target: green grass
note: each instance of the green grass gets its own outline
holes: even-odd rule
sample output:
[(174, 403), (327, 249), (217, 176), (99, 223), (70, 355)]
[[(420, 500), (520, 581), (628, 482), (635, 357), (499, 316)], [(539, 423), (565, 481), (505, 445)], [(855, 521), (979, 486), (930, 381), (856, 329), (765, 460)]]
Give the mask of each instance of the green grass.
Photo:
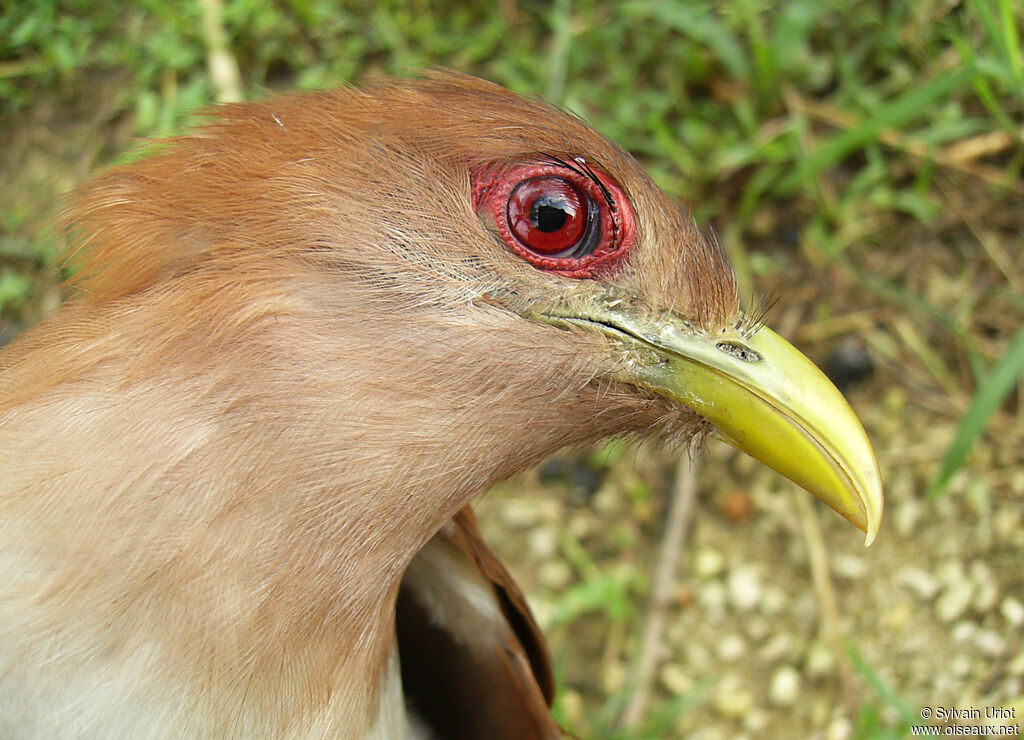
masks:
[(973, 398), (957, 429), (956, 435), (930, 488), (930, 494), (933, 498), (944, 490), (955, 473), (962, 468), (974, 443), (982, 434), (990, 418), (1011, 391), (1015, 388), (1024, 368), (1024, 328), (1016, 334), (1005, 353), (992, 370), (990, 374), (981, 381)]

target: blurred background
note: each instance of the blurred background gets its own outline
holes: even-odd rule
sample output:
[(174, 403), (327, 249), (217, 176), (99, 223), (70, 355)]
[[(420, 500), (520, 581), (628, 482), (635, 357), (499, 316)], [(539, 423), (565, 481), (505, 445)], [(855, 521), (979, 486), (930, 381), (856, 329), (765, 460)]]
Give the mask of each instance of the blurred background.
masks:
[(95, 171), (123, 159), (143, 139), (171, 134), (196, 121), (195, 109), (215, 102), (345, 84), (437, 66), (469, 72), (568, 108), (631, 151), (730, 251), (746, 301), (778, 298), (767, 320), (829, 372), (861, 417), (879, 454), (887, 496), (886, 518), (876, 544), (865, 551), (860, 534), (786, 481), (715, 441), (696, 458), (654, 444), (622, 439), (564, 453), (492, 491), (479, 502), (483, 530), (523, 585), (551, 642), (559, 685), (558, 718), (580, 738), (886, 738), (907, 736), (926, 707), (1015, 709), (1011, 724), (1024, 722), (1024, 397), (1019, 380), (1024, 363), (1024, 48), (1024, 8), (1012, 0), (927, 0), (900, 2), (724, 0), (720, 2), (509, 0), (488, 3), (295, 0), (138, 0), (0, 0), (0, 342), (36, 321), (61, 302), (63, 238), (48, 226), (66, 193)]

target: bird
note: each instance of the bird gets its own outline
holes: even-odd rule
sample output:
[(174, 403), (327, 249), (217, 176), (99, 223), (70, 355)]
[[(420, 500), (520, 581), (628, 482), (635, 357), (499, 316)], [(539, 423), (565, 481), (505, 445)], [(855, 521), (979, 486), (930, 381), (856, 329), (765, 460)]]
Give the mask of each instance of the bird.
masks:
[(681, 443), (714, 434), (790, 478), (874, 539), (883, 509), (881, 477), (869, 440), (850, 406), (811, 361), (740, 305), (736, 280), (723, 249), (662, 191), (631, 156), (575, 116), (472, 76), (434, 73), (213, 107), (193, 131), (151, 144), (141, 157), (98, 175), (74, 194), (61, 221), (71, 243), (69, 299), (0, 352), (0, 736), (7, 738), (558, 738), (549, 654), (525, 597), (480, 532), (469, 503), (482, 491), (560, 450), (616, 434), (651, 435)]

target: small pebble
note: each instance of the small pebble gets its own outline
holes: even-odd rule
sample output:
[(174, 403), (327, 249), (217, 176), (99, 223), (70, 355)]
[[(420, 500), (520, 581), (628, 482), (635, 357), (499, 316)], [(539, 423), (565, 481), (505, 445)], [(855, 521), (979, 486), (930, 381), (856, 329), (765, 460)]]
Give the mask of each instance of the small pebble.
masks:
[(778, 614), (789, 608), (790, 600), (787, 596), (784, 590), (776, 586), (768, 585), (763, 588), (761, 610), (767, 614)]
[(669, 643), (674, 646), (684, 645), (692, 641), (693, 637), (692, 630), (681, 615), (677, 614), (675, 619), (669, 624), (666, 631)]
[(896, 577), (896, 581), (905, 587), (921, 600), (928, 601), (935, 597), (939, 590), (939, 585), (935, 578), (925, 570), (913, 566), (900, 570)]
[(867, 574), (869, 570), (868, 563), (864, 558), (852, 555), (848, 555), (840, 554), (831, 559), (831, 568), (836, 575), (850, 580), (858, 580)]
[(852, 737), (853, 731), (853, 724), (848, 718), (840, 716), (832, 719), (827, 726), (825, 732), (825, 740), (848, 740)]
[(880, 713), (884, 723), (888, 725), (897, 725), (902, 721), (900, 711), (897, 707), (890, 704), (886, 704), (881, 707), (881, 711)]
[(686, 645), (685, 649), (687, 660), (691, 665), (698, 666), (706, 666), (712, 663), (713, 657), (708, 647), (700, 642), (694, 641)]
[(682, 695), (689, 691), (693, 686), (693, 680), (679, 664), (674, 663), (670, 663), (663, 666), (658, 674), (662, 684), (669, 693), (673, 695)]
[(542, 563), (538, 571), (538, 577), (542, 584), (547, 587), (556, 590), (560, 590), (569, 584), (572, 579), (572, 571), (569, 565), (562, 560), (552, 559)]
[(748, 652), (747, 644), (741, 636), (732, 632), (722, 637), (718, 645), (718, 654), (720, 658), (726, 661), (734, 661), (744, 656)]
[[(1024, 528), (1024, 515), (1020, 512), (1009, 507), (1000, 507), (999, 512), (994, 518), (993, 525), (995, 534), (1002, 540), (1009, 540), (1013, 539), (1015, 535), (1019, 535)], [(1024, 484), (1024, 469), (1014, 476), (1014, 480), (1019, 479)]]
[(817, 602), (813, 593), (810, 589), (808, 589), (792, 596), (789, 601), (789, 607), (788, 612), (797, 624), (802, 623), (809, 626), (818, 624), (818, 613)]
[(936, 612), (939, 619), (943, 622), (952, 622), (965, 613), (969, 606), (974, 592), (973, 584), (965, 578), (951, 581), (939, 598), (936, 604)]
[(967, 642), (973, 638), (977, 630), (977, 625), (969, 621), (966, 620), (956, 623), (950, 632), (950, 636), (953, 641), (959, 643)]
[(998, 599), (998, 591), (997, 582), (989, 566), (981, 560), (976, 560), (971, 563), (969, 571), (976, 590), (974, 600), (974, 608), (981, 612), (986, 612), (994, 607)]
[(619, 661), (614, 661), (607, 664), (602, 673), (601, 679), (602, 688), (607, 695), (613, 695), (619, 692), (625, 682), (627, 673), (627, 668), (625, 664)]
[(538, 558), (546, 558), (554, 556), (558, 546), (557, 535), (553, 528), (549, 527), (536, 527), (529, 532), (528, 539), (531, 554)]
[(960, 654), (953, 657), (949, 662), (949, 669), (953, 674), (961, 677), (966, 676), (970, 673), (972, 664), (970, 658), (966, 655)]
[(814, 641), (810, 645), (807, 651), (805, 666), (806, 673), (812, 677), (823, 677), (832, 673), (836, 663), (833, 651), (826, 645), (819, 641)]
[(976, 581), (976, 586), (973, 604), (974, 608), (980, 613), (988, 612), (994, 608), (998, 600), (999, 594), (995, 579), (990, 579), (983, 581)]
[(697, 599), (702, 608), (711, 615), (719, 615), (724, 612), (727, 599), (728, 598), (725, 586), (720, 581), (712, 581), (701, 586), (697, 592)]
[(732, 718), (743, 718), (750, 710), (754, 704), (753, 696), (737, 675), (727, 675), (717, 685), (714, 691), (713, 700), (714, 707), (721, 715)]
[(596, 511), (606, 516), (621, 515), (622, 501), (622, 493), (608, 486), (594, 494), (591, 499), (591, 507)]
[(766, 638), (771, 631), (771, 624), (766, 620), (756, 615), (752, 615), (743, 619), (744, 629), (747, 636), (755, 642), (759, 642)]
[(912, 603), (908, 600), (902, 599), (895, 603), (888, 609), (884, 613), (881, 619), (882, 623), (887, 629), (896, 630), (902, 630), (913, 621), (915, 610)]
[(950, 558), (943, 561), (935, 570), (935, 574), (941, 583), (947, 586), (964, 580), (966, 576), (962, 563), (957, 558)]
[(767, 662), (771, 662), (778, 661), (787, 656), (792, 649), (793, 643), (793, 639), (789, 634), (783, 633), (776, 633), (759, 651), (759, 655), (761, 659)]
[(898, 534), (905, 536), (911, 535), (920, 531), (920, 523), (925, 512), (924, 506), (917, 499), (907, 499), (900, 504), (896, 509), (894, 518), (895, 522), (895, 528)]
[(750, 732), (755, 733), (758, 737), (762, 736), (763, 732), (771, 721), (771, 717), (769, 713), (755, 706), (746, 716), (743, 721), (743, 725), (746, 730)]
[(734, 569), (729, 577), (728, 584), (730, 601), (739, 611), (748, 611), (753, 609), (761, 599), (761, 588), (760, 579), (755, 568), (747, 566)]
[(586, 514), (579, 514), (571, 517), (568, 521), (568, 529), (575, 537), (582, 540), (588, 537), (599, 529), (596, 520), (588, 513)]
[(836, 707), (834, 700), (823, 694), (815, 693), (810, 695), (800, 708), (806, 712), (810, 720), (810, 724), (815, 727), (824, 726), (832, 715)]
[(742, 522), (746, 520), (750, 517), (752, 510), (752, 506), (749, 495), (744, 490), (734, 490), (721, 498), (719, 504), (724, 515), (733, 522)]
[(874, 363), (866, 348), (859, 339), (852, 337), (845, 337), (827, 358), (823, 368), (827, 376), (844, 394), (850, 386), (868, 379), (874, 371)]
[(792, 706), (800, 697), (800, 675), (792, 666), (784, 665), (777, 669), (772, 677), (770, 685), (770, 701), (777, 706)]
[(563, 714), (568, 721), (573, 724), (578, 724), (582, 721), (584, 714), (584, 704), (582, 696), (579, 692), (569, 689), (562, 692), (559, 698), (559, 706)]
[(709, 725), (702, 727), (689, 735), (692, 740), (736, 740), (736, 733), (734, 729), (730, 727), (723, 727), (715, 725)]
[(722, 553), (714, 548), (707, 547), (703, 547), (694, 552), (693, 563), (693, 571), (695, 575), (703, 579), (712, 578), (722, 572), (725, 564), (725, 559)]
[(1009, 624), (1015, 627), (1020, 627), (1024, 622), (1024, 605), (1017, 599), (1011, 596), (1004, 598), (1000, 606), (1000, 612)]
[(515, 528), (524, 528), (532, 526), (538, 522), (540, 512), (538, 507), (522, 501), (514, 500), (510, 500), (505, 503), (503, 509), (501, 518), (506, 525)]
[(538, 624), (541, 628), (542, 632), (548, 631), (551, 627), (557, 611), (553, 603), (539, 594), (535, 596), (531, 595), (530, 602), (531, 609)]
[(973, 637), (973, 642), (983, 654), (991, 658), (999, 657), (1004, 653), (1006, 644), (1005, 639), (997, 632), (993, 630), (983, 629), (977, 631)]
[[(1020, 705), (1024, 705), (1024, 680), (1020, 678), (1011, 678), (1002, 685), (1003, 697), (1020, 697)], [(1020, 708), (1020, 714), (1014, 716), (1024, 716), (1024, 706)]]

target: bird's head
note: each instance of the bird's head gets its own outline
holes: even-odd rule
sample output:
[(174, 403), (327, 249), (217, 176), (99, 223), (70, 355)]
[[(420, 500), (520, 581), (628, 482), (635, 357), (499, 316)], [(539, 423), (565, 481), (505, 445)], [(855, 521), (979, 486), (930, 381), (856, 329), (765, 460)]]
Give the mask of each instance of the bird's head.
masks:
[[(532, 402), (585, 397), (602, 430), (637, 430), (640, 420), (689, 433), (701, 425), (804, 487), (874, 538), (883, 512), (878, 466), (864, 431), (845, 400), (818, 369), (786, 341), (740, 310), (735, 280), (723, 251), (666, 197), (630, 156), (575, 118), (478, 80), (442, 75), (425, 79), (226, 107), (199, 133), (173, 144), (169, 151), (117, 172), (84, 192), (78, 218), (95, 242), (88, 259), (104, 269), (83, 271), (82, 292), (93, 299), (117, 297), (217, 260), (244, 272), (247, 252), (254, 246), (295, 272), (307, 269), (319, 277), (311, 295), (337, 317), (358, 308), (351, 331), (365, 330), (379, 348), (401, 327), (388, 363), (433, 363), (433, 367), (408, 369), (416, 387), (454, 383), (443, 374), (444, 348), (424, 350), (485, 329), (490, 339), (459, 347), (463, 367), (479, 367), (476, 385), (500, 396), (506, 381), (539, 388)], [(547, 437), (568, 443), (587, 437), (548, 421)], [(577, 415), (562, 426), (589, 422)], [(402, 356), (415, 343), (419, 357)], [(427, 324), (445, 331), (427, 336)]]

